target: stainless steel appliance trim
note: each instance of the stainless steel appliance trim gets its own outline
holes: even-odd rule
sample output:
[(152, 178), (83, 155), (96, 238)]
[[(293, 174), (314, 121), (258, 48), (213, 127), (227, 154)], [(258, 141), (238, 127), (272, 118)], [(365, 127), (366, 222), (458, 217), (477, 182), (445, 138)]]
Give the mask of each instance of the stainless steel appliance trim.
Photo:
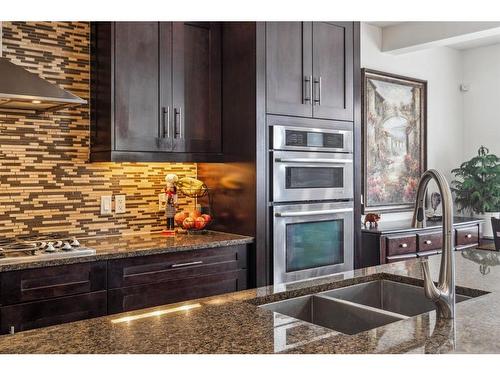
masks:
[(289, 212), (276, 212), (275, 215), (277, 217), (295, 217), (312, 216), (329, 214), (333, 214), (347, 212), (351, 212), (354, 210), (351, 208), (346, 208), (342, 209), (322, 210), (315, 211), (311, 211)]
[(330, 164), (349, 163), (353, 163), (353, 159), (322, 159), (300, 158), (276, 158), (275, 160), (276, 162), (289, 163), (298, 163), (319, 164), (326, 164), (324, 163)]
[[(349, 153), (353, 152), (353, 130), (339, 129), (330, 129), (315, 127), (313, 128), (294, 126), (273, 125), (273, 148), (276, 150), (305, 151), (341, 152), (345, 152)], [(305, 146), (292, 146), (286, 145), (286, 130), (299, 131), (310, 133), (340, 134), (344, 135), (344, 147), (340, 148), (319, 147)]]
[(174, 264), (170, 267), (173, 268), (177, 268), (190, 266), (195, 265), (203, 264), (203, 261), (192, 261), (194, 262), (180, 263)]
[[(291, 205), (274, 206), (273, 233), (273, 240), (274, 252), (273, 256), (274, 264), (274, 284), (287, 283), (342, 272), (353, 270), (354, 257), (353, 232), (353, 202), (329, 202), (327, 203), (297, 204)], [(286, 272), (286, 225), (291, 224), (312, 222), (332, 220), (339, 219), (344, 220), (344, 231), (343, 235), (344, 251), (344, 262), (339, 264), (324, 266), (297, 271), (290, 272)], [(314, 215), (303, 215), (304, 212), (318, 212), (321, 211), (325, 213)], [(292, 213), (292, 216), (278, 216), (283, 213), (286, 215)], [(339, 211), (332, 214), (331, 211)]]
[[(353, 199), (353, 175), (352, 154), (330, 153), (320, 153), (310, 152), (306, 153), (298, 151), (273, 151), (273, 202), (307, 201), (318, 200), (349, 199)], [(339, 188), (313, 188), (291, 189), (286, 189), (286, 169), (290, 167), (313, 168), (324, 168), (325, 165), (337, 165), (343, 167), (343, 182), (344, 186)], [(300, 162), (283, 162), (283, 160), (293, 160), (300, 159)], [(318, 158), (323, 162), (317, 163)]]

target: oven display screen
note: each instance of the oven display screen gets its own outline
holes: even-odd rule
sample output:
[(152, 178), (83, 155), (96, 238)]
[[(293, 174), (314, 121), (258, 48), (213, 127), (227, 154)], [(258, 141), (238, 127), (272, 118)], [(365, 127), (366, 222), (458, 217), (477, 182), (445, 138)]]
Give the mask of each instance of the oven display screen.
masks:
[(286, 146), (306, 147), (329, 148), (340, 149), (344, 149), (344, 135), (340, 133), (334, 134), (330, 133), (313, 132), (290, 130), (286, 130)]
[(286, 272), (291, 272), (309, 269), (319, 267), (344, 263), (344, 221), (341, 219), (334, 220), (286, 224)]

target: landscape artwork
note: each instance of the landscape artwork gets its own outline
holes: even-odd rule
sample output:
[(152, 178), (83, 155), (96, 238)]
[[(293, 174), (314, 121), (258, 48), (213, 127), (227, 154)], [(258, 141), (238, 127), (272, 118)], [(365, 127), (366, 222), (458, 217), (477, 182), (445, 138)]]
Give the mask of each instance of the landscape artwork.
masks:
[(426, 167), (426, 82), (414, 79), (364, 69), (363, 74), (363, 101), (364, 155), (363, 159), (364, 177), (364, 212), (382, 211), (386, 210), (397, 211), (409, 210), (414, 206), (416, 191), (419, 179)]

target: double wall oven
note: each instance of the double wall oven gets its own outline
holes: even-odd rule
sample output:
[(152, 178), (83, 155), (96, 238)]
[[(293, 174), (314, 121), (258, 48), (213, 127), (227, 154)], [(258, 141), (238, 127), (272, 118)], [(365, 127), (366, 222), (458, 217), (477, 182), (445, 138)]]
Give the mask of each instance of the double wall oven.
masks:
[(275, 125), (272, 129), (272, 149), (270, 153), (272, 160), (272, 179), (273, 249), (273, 267), (275, 284), (297, 281), (353, 269), (353, 140), (352, 129), (348, 125), (339, 129), (331, 128), (310, 128)]

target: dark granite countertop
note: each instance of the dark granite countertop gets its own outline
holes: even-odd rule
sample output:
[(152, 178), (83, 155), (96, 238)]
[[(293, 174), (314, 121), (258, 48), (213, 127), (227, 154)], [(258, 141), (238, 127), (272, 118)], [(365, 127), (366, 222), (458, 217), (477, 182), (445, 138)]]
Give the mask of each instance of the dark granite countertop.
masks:
[(4, 260), (0, 264), (0, 272), (59, 265), (79, 263), (100, 260), (113, 259), (158, 254), (171, 252), (188, 251), (198, 249), (228, 246), (249, 243), (253, 242), (253, 238), (234, 234), (213, 231), (209, 231), (205, 234), (179, 234), (174, 237), (168, 237), (162, 236), (159, 232), (99, 237), (79, 238), (82, 245), (97, 250), (95, 255), (64, 258), (59, 258), (40, 260), (19, 260), (15, 258)]
[[(279, 315), (257, 307), (256, 305), (370, 280), (383, 278), (421, 285), (422, 275), (418, 259), (367, 268), (293, 284), (261, 288), (176, 304), (125, 313), (55, 326), (0, 337), (0, 353), (284, 353), (500, 353), (500, 253), (469, 249), (456, 253), (456, 275), (459, 291), (479, 295), (476, 290), (492, 292), (457, 304), (455, 320), (438, 320), (434, 311), (399, 321), (354, 335), (348, 335), (300, 321), (290, 325), (285, 325)], [(437, 279), (441, 256), (433, 256), (429, 258), (431, 274)], [(134, 316), (139, 319), (126, 322), (115, 320)], [(188, 304), (191, 309), (177, 309)]]
[[(416, 230), (411, 225), (411, 220), (396, 220), (394, 221), (380, 222), (377, 227), (362, 226), (362, 231), (368, 233), (379, 234), (383, 233), (386, 234), (398, 232), (410, 232)], [(453, 217), (454, 226), (458, 226), (484, 222), (484, 220), (479, 218), (469, 217)], [(422, 230), (441, 229), (442, 225), (442, 221), (431, 221), (426, 220), (426, 227), (419, 229)]]

